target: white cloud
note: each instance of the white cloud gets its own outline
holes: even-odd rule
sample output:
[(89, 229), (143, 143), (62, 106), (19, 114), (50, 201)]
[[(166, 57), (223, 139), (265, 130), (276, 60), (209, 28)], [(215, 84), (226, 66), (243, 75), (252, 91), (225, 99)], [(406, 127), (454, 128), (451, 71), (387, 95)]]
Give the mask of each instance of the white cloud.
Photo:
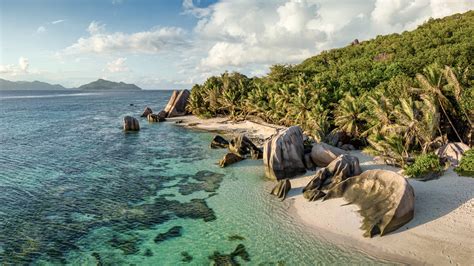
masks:
[(125, 64), (126, 58), (119, 58), (115, 60), (107, 63), (107, 70), (112, 73), (121, 72), (127, 72), (129, 71), (128, 67)]
[(61, 19), (60, 20), (56, 20), (51, 22), (51, 24), (58, 24), (63, 22), (66, 20)]
[[(8, 64), (10, 65), (0, 65), (0, 74), (14, 76), (22, 74), (28, 74), (29, 72), (29, 59), (22, 56), (18, 59), (18, 65)], [(39, 71), (32, 71), (36, 73)]]
[(38, 27), (36, 31), (38, 34), (43, 33), (47, 30), (46, 29), (44, 26), (39, 26), (41, 27)]
[(74, 44), (66, 48), (63, 52), (67, 54), (86, 53), (109, 53), (118, 52), (141, 53), (151, 54), (160, 52), (166, 48), (173, 48), (177, 46), (182, 46), (186, 44), (184, 37), (185, 33), (183, 29), (175, 27), (156, 27), (148, 31), (138, 32), (129, 34), (121, 32), (108, 33), (105, 29), (105, 25), (94, 21), (92, 21), (87, 29), (91, 36), (81, 38)]
[(195, 6), (193, 2), (193, 0), (183, 0), (183, 4), (182, 5), (184, 10), (184, 14), (190, 14), (199, 18), (205, 17), (205, 16), (209, 15), (210, 11), (208, 8), (200, 8)]
[[(195, 30), (200, 45), (206, 47), (207, 51), (205, 57), (200, 60), (200, 69), (244, 68), (254, 64), (296, 63), (323, 50), (347, 45), (355, 38), (362, 40), (372, 38), (377, 35), (413, 29), (431, 17), (437, 18), (474, 9), (474, 1), (470, 0), (348, 0), (335, 1), (331, 0), (279, 0), (275, 1), (255, 0), (222, 0), (198, 12), (199, 19)], [(194, 6), (191, 0), (182, 2), (184, 7), (193, 10)]]
[(20, 70), (24, 72), (28, 72), (29, 64), (29, 60), (23, 56), (19, 58), (19, 60), (18, 64), (20, 68)]

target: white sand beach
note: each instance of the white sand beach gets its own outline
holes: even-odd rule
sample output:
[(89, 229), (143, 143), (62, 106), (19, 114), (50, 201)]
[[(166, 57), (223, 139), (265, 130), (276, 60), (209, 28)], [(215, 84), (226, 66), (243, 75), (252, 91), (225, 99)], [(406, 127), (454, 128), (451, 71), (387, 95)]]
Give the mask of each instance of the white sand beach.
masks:
[[(309, 231), (319, 237), (336, 244), (359, 250), (373, 256), (409, 264), (422, 265), (474, 265), (474, 178), (458, 176), (450, 167), (439, 179), (423, 182), (409, 179), (415, 191), (415, 216), (410, 222), (394, 232), (382, 237), (366, 238), (362, 236), (363, 232), (359, 229), (361, 218), (357, 212), (358, 207), (354, 205), (346, 205), (342, 199), (334, 199), (326, 201), (309, 202), (303, 198), (302, 189), (311, 179), (311, 173), (291, 180), (292, 188), (286, 199), (293, 202), (290, 212), (294, 212), (300, 221), (307, 226)], [(266, 139), (283, 127), (246, 121), (242, 122), (232, 122), (225, 118), (200, 119), (194, 116), (186, 116), (172, 119), (171, 121), (181, 120), (183, 126), (204, 130), (234, 133), (246, 133), (249, 137)], [(366, 155), (359, 151), (352, 151), (351, 154), (359, 158), (362, 170), (377, 169), (384, 169), (401, 173), (400, 169), (375, 162), (371, 156)]]

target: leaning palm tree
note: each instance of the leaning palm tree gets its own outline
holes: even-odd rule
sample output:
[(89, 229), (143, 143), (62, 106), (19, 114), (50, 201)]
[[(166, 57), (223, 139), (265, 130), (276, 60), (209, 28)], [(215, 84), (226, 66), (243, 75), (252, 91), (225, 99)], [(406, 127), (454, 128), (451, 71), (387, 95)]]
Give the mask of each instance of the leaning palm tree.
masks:
[[(454, 111), (454, 109), (451, 103), (448, 98), (444, 95), (443, 91), (444, 81), (444, 77), (441, 72), (434, 67), (427, 67), (425, 70), (426, 74), (417, 74), (416, 77), (421, 88), (421, 93), (429, 96), (433, 96), (438, 105), (442, 111), (443, 115), (447, 120), (458, 138), (462, 143), (462, 139), (456, 128), (448, 115), (447, 110)], [(418, 90), (414, 89), (416, 91)]]

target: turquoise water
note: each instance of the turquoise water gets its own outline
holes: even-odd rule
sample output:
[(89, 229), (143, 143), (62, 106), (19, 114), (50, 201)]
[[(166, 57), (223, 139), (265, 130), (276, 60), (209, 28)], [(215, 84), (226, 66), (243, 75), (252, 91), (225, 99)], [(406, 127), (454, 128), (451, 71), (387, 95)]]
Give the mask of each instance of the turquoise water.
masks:
[(353, 250), (341, 249), (316, 238), (295, 222), (288, 212), (289, 201), (281, 202), (268, 194), (273, 184), (264, 178), (261, 161), (248, 160), (224, 169), (219, 168), (216, 163), (226, 151), (209, 149), (209, 143), (214, 135), (183, 129), (171, 123), (148, 124), (144, 119), (140, 120), (142, 130), (137, 133), (124, 133), (121, 129), (122, 117), (126, 115), (138, 116), (147, 104), (157, 111), (165, 105), (170, 92), (151, 91), (110, 93), (106, 94), (73, 92), (0, 92), (0, 264), (15, 263), (92, 265), (101, 264), (174, 265), (208, 265), (212, 258), (230, 259), (222, 255), (230, 254), (239, 246), (241, 252), (234, 256), (234, 261), (246, 265), (380, 264), (385, 263)]

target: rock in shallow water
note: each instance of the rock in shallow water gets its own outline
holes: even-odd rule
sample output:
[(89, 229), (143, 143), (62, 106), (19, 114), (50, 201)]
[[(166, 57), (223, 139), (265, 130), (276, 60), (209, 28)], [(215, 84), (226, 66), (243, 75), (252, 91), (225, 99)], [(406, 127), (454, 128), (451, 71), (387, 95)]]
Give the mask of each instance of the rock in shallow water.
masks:
[(414, 215), (414, 207), (415, 199), (414, 190), (404, 177), (392, 171), (380, 170), (368, 170), (357, 176), (349, 178), (329, 190), (323, 200), (342, 197), (349, 203), (358, 205), (360, 209), (359, 213), (363, 216), (363, 222), (361, 228), (364, 232), (364, 237), (371, 237), (377, 234), (382, 236), (399, 228), (410, 221)]
[(283, 200), (285, 199), (287, 194), (291, 189), (291, 184), (288, 178), (283, 180), (280, 180), (276, 186), (272, 189), (271, 194), (274, 195)]
[(219, 162), (220, 167), (225, 167), (234, 163), (244, 160), (245, 159), (236, 154), (232, 153), (227, 153)]
[(168, 232), (158, 234), (154, 239), (155, 243), (159, 243), (167, 240), (173, 238), (179, 237), (182, 235), (182, 231), (183, 227), (181, 226), (175, 226), (171, 228), (167, 231)]
[(150, 107), (146, 107), (144, 110), (144, 111), (141, 116), (142, 117), (147, 117), (148, 115), (153, 113), (152, 109)]
[(264, 144), (263, 158), (266, 176), (271, 179), (278, 180), (286, 178), (290, 178), (306, 172), (306, 169), (304, 161), (304, 151), (303, 136), (301, 128), (298, 126), (293, 126), (280, 132), (275, 136), (274, 136)]
[(158, 114), (148, 114), (147, 119), (150, 122), (162, 122), (166, 120), (165, 117), (161, 116)]
[(133, 117), (129, 116), (125, 116), (123, 119), (123, 130), (126, 131), (139, 131), (140, 129), (139, 123), (137, 119)]
[(216, 135), (211, 142), (210, 146), (212, 149), (227, 148), (228, 148), (229, 144), (229, 143), (226, 139), (219, 135)]

